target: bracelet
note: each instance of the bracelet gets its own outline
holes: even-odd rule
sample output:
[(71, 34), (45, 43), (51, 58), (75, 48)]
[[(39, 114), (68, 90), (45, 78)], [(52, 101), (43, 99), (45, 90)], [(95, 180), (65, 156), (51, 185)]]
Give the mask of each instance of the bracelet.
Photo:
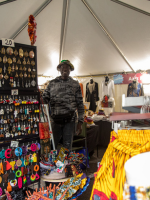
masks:
[(32, 182), (36, 180), (36, 177), (33, 173), (30, 177), (30, 179)]
[(16, 164), (19, 168), (22, 164), (22, 162), (19, 158), (16, 163)]
[(39, 171), (39, 165), (35, 165), (34, 167), (34, 171), (37, 171), (35, 172)]
[(15, 174), (17, 178), (21, 177), (22, 173), (21, 170), (18, 170), (18, 172), (17, 170)]
[(0, 157), (1, 159), (5, 159), (5, 150), (3, 149), (0, 153)]
[(22, 187), (22, 177), (19, 177), (18, 180), (18, 186), (20, 190)]
[(11, 149), (7, 149), (5, 152), (5, 157), (7, 158), (11, 158)]
[(22, 154), (24, 157), (27, 153), (27, 147), (25, 146), (20, 147), (22, 148)]
[(35, 177), (36, 175), (36, 180), (37, 180), (41, 177), (36, 173)]
[(1, 186), (0, 189), (0, 196), (2, 196), (3, 192)]
[(22, 148), (18, 147), (15, 149), (15, 155), (17, 156), (21, 156), (22, 154)]
[(26, 184), (27, 183), (27, 179), (25, 175), (23, 178), (23, 184)]
[(33, 155), (31, 154), (29, 154), (29, 162), (31, 162), (32, 164), (33, 160)]
[(10, 185), (13, 187), (17, 185), (17, 179), (12, 180), (10, 181)]
[(36, 144), (31, 144), (31, 151), (36, 151), (37, 149), (37, 148)]

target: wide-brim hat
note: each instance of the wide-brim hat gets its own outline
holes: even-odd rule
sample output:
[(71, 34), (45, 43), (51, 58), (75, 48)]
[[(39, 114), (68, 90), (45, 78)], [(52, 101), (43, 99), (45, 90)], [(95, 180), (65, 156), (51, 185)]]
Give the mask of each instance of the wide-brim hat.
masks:
[(60, 71), (61, 66), (65, 64), (69, 65), (72, 72), (74, 69), (74, 67), (72, 63), (68, 60), (62, 60), (57, 67), (57, 70)]

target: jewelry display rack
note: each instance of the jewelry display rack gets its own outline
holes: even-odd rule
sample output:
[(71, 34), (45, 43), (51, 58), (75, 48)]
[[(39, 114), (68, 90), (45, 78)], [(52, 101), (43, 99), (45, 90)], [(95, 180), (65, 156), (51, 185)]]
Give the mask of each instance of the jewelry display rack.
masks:
[[(24, 189), (28, 190), (29, 185), (33, 185), (34, 190), (34, 184), (38, 182), (38, 187), (40, 187), (40, 172), (39, 167), (40, 153), (39, 122), (39, 109), (40, 95), (38, 91), (37, 66), (37, 51), (35, 46), (26, 45), (17, 43), (15, 43), (15, 47), (2, 46), (2, 42), (0, 39), (0, 196), (4, 195), (4, 189), (13, 190), (17, 190)], [(10, 167), (6, 166), (8, 163)]]

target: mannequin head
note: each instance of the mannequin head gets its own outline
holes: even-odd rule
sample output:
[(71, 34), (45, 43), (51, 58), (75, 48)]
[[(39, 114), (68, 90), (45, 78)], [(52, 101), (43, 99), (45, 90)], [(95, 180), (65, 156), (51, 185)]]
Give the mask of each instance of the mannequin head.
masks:
[(90, 79), (90, 83), (92, 84), (93, 83), (93, 79)]
[(109, 81), (109, 77), (107, 75), (105, 78), (105, 82), (108, 82)]
[(70, 74), (70, 72), (71, 70), (69, 65), (65, 64), (64, 64), (62, 65), (61, 65), (60, 69), (61, 77), (63, 80), (67, 80)]

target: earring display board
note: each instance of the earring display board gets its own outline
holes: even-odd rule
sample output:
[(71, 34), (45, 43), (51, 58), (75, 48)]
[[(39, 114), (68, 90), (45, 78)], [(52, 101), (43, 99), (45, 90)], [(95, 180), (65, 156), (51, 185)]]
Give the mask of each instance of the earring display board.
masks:
[(4, 194), (4, 189), (10, 192), (14, 190), (19, 190), (27, 187), (35, 182), (39, 182), (40, 186), (40, 171), (39, 167), (40, 153), (39, 124), (39, 119), (40, 95), (38, 91), (37, 70), (37, 54), (36, 47), (17, 43), (15, 43), (13, 47), (2, 46), (2, 42), (0, 39), (0, 109), (0, 197)]
[(38, 94), (34, 93), (33, 95), (7, 95), (1, 94), (0, 97), (0, 141), (18, 138), (16, 139), (22, 138), (25, 136), (31, 137), (34, 135), (39, 135), (39, 107)]
[(9, 89), (19, 89), (28, 90), (37, 89), (37, 58), (36, 47), (33, 46), (16, 43), (15, 42), (15, 47), (12, 47), (2, 46), (2, 42), (0, 39), (0, 90)]
[(17, 144), (13, 143), (5, 143), (2, 148), (1, 146), (0, 155), (0, 160), (1, 158), (0, 167), (0, 195), (1, 197), (4, 193), (5, 195), (4, 189), (7, 189), (8, 193), (14, 190), (22, 189), (34, 183), (39, 182), (40, 176), (39, 164), (40, 150), (40, 145), (39, 140), (33, 137), (32, 139), (33, 140), (29, 139), (23, 140), (25, 139), (19, 140)]

